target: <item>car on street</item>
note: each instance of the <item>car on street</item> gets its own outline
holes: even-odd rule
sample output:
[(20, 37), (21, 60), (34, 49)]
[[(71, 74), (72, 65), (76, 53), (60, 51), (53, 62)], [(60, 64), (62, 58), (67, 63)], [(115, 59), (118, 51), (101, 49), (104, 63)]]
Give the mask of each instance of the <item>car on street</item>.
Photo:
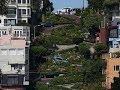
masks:
[(53, 59), (55, 59), (53, 60), (57, 62), (58, 61), (67, 63), (68, 61), (57, 55), (54, 55)]
[(51, 22), (44, 22), (40, 24), (44, 27), (54, 27), (54, 24)]

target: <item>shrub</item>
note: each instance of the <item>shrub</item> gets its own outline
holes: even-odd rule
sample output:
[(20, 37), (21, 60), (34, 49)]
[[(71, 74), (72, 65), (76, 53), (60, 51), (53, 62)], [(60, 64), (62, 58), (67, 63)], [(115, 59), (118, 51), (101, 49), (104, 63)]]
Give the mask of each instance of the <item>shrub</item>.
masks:
[(79, 44), (83, 42), (84, 38), (80, 37), (75, 37), (77, 38), (73, 38), (73, 43), (78, 45)]
[(31, 50), (35, 55), (44, 55), (47, 51), (47, 49), (42, 46), (33, 46), (32, 45)]

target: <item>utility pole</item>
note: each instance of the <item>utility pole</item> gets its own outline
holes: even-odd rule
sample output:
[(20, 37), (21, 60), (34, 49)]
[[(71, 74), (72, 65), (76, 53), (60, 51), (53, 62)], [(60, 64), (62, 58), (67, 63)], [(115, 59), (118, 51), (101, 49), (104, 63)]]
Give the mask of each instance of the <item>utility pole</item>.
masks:
[(83, 1), (83, 11), (84, 9), (84, 0)]

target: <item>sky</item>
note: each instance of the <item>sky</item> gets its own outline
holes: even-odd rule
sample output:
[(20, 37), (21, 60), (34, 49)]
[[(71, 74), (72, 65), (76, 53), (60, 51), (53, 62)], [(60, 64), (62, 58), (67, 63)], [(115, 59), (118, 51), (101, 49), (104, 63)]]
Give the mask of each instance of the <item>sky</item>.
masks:
[[(78, 8), (82, 8), (83, 6), (83, 0), (51, 0), (49, 1), (53, 2), (54, 10), (55, 13), (58, 9), (61, 9), (65, 7)], [(87, 7), (88, 3), (87, 4), (87, 0), (84, 0), (84, 6)]]

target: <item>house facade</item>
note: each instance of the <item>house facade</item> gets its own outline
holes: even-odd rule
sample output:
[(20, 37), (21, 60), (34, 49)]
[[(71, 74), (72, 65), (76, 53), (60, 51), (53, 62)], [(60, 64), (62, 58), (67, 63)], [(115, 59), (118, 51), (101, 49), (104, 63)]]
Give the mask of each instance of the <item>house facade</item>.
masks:
[(120, 65), (120, 24), (119, 24), (115, 26), (112, 26), (109, 30), (109, 42), (108, 47), (109, 45), (109, 50), (108, 54), (104, 54), (103, 57), (107, 63), (106, 69), (105, 69), (104, 73), (106, 77), (105, 87), (108, 89), (111, 89), (111, 84), (114, 83), (114, 77), (119, 77)]
[(11, 37), (10, 35), (5, 35), (1, 37), (0, 38), (0, 61), (1, 77), (1, 85), (4, 86), (12, 86), (16, 85), (14, 86), (21, 85), (29, 85), (29, 70), (27, 70), (29, 65), (29, 52), (28, 54), (29, 50), (29, 44), (26, 44), (26, 40), (22, 38)]
[(28, 23), (28, 21), (31, 16), (31, 2), (30, 4), (31, 0), (10, 0), (10, 2), (8, 4), (8, 14), (6, 15), (0, 15), (0, 26), (8, 26), (12, 25), (13, 26), (17, 24), (18, 23), (23, 22)]
[(0, 58), (1, 56), (0, 61), (0, 84), (1, 88), (0, 89), (5, 90), (24, 90), (23, 86), (25, 85), (29, 85), (29, 56), (30, 38), (30, 27), (28, 26), (17, 26), (17, 24), (23, 22), (28, 23), (29, 19), (31, 16), (31, 0), (9, 0), (8, 7), (8, 14), (6, 15), (0, 15)]

